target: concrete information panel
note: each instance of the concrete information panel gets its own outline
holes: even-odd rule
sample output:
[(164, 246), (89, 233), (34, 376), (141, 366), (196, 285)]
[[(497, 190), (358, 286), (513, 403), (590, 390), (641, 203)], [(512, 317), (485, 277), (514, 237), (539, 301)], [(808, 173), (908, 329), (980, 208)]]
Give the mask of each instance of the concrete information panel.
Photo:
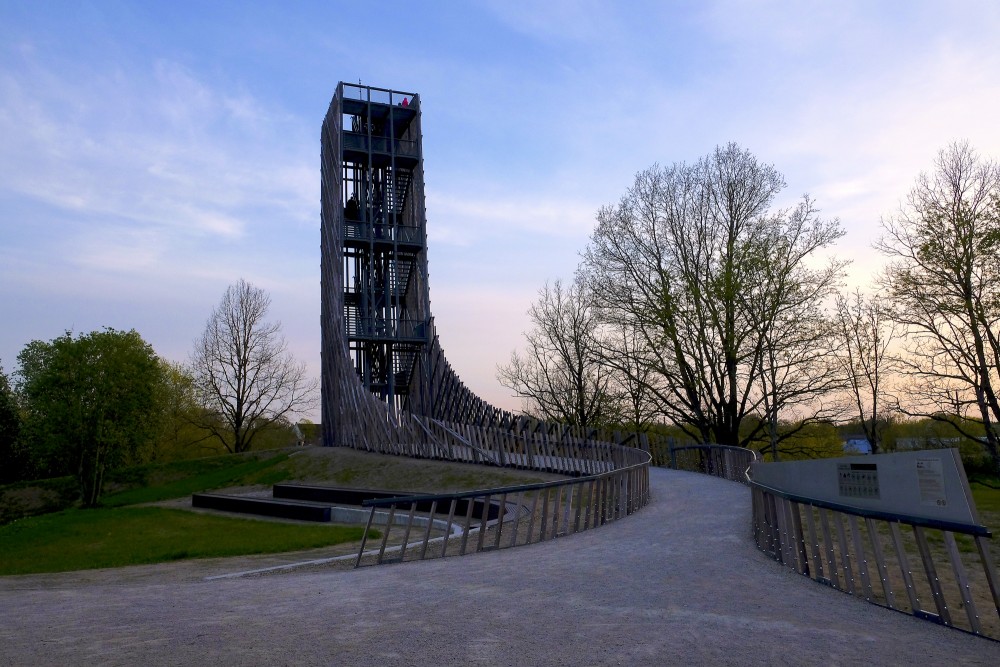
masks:
[(859, 508), (953, 522), (980, 524), (966, 476), (957, 449), (941, 449), (827, 459), (771, 463), (756, 462), (752, 466), (752, 477), (755, 482), (791, 494)]

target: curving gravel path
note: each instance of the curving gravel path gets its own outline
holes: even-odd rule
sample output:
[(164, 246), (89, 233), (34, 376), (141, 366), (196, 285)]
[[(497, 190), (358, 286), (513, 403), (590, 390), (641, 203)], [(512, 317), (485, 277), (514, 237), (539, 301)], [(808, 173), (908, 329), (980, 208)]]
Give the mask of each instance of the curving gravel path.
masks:
[[(1000, 664), (1000, 645), (877, 607), (821, 586), (773, 563), (755, 549), (749, 531), (749, 491), (740, 485), (696, 474), (652, 469), (653, 502), (636, 515), (593, 531), (536, 545), (464, 557), (350, 571), (309, 571), (254, 578), (207, 580), (192, 575), (205, 569), (157, 567), (45, 576), (0, 578), (0, 664), (220, 665), (640, 665), (711, 664), (715, 665)], [(246, 564), (229, 562), (235, 572)], [(208, 568), (215, 574), (224, 560)]]

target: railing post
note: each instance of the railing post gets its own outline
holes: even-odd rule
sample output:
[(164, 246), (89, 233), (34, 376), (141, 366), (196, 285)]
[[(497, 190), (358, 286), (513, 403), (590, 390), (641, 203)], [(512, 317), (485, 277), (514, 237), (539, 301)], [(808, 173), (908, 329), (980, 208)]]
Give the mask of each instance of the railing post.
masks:
[(355, 568), (359, 567), (364, 553), (365, 545), (366, 547), (368, 533), (371, 528), (375, 514), (376, 508), (373, 506), (369, 515), (361, 543), (357, 559), (355, 563)]

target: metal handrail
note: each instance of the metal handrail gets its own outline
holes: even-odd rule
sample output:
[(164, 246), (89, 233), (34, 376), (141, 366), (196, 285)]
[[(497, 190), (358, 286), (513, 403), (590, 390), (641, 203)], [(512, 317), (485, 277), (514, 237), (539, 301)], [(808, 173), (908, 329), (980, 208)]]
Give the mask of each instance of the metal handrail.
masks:
[(899, 513), (888, 512), (865, 508), (794, 494), (759, 483), (750, 481), (751, 487), (796, 503), (809, 505), (859, 517), (891, 522), (904, 523), (928, 528), (944, 530), (974, 536), (992, 537), (992, 533), (989, 528), (983, 525), (949, 521)]
[(496, 465), (502, 465), (498, 457), (491, 456), (493, 453), (472, 444), (469, 440), (458, 433), (439, 420), (429, 419), (430, 422), (436, 425), (443, 430), (449, 435), (459, 441), (462, 445), (471, 449), (477, 452), (485, 459)]
[[(748, 467), (744, 474), (752, 495), (752, 522), (755, 541), (759, 549), (780, 563), (814, 580), (877, 605), (900, 611), (956, 629), (1000, 641), (1000, 581), (995, 572), (988, 542), (993, 533), (983, 525), (934, 519), (858, 507), (791, 493), (753, 481)], [(975, 542), (979, 568), (966, 569), (954, 534), (964, 535)], [(947, 559), (943, 562), (935, 558), (926, 530), (939, 531), (947, 552)], [(945, 581), (958, 590), (964, 615), (953, 614), (946, 601)], [(721, 445), (670, 446), (671, 467), (677, 468), (676, 452), (691, 449), (725, 450), (740, 449)], [(923, 607), (918, 589), (923, 586), (933, 604), (933, 611)], [(919, 581), (919, 569), (910, 569), (910, 558), (915, 558), (922, 566), (927, 581)], [(983, 618), (978, 614), (978, 604), (992, 608), (996, 613)], [(900, 530), (901, 525), (911, 527), (913, 535), (908, 543)], [(759, 457), (751, 450), (744, 450), (756, 461)]]
[[(357, 92), (359, 94), (365, 91), (377, 92), (386, 94), (385, 97), (388, 103), (392, 103), (395, 96), (405, 96), (412, 100), (419, 96), (415, 93), (410, 93), (403, 91), (395, 91), (390, 89), (373, 86), (343, 82), (342, 84), (345, 91), (345, 98), (349, 90)], [(385, 103), (381, 100), (371, 100), (380, 103)]]
[[(740, 483), (749, 484), (751, 480), (750, 471), (751, 464), (760, 459), (756, 451), (747, 448), (729, 445), (707, 444), (675, 446), (669, 446), (670, 461), (669, 468), (679, 470), (676, 453), (689, 450), (704, 451), (711, 453), (733, 454), (740, 458), (746, 458), (746, 465), (742, 469), (743, 480), (729, 474), (729, 466), (723, 465), (722, 470), (695, 470), (695, 472), (701, 472)], [(731, 466), (739, 466), (734, 461)]]
[[(856, 507), (790, 493), (751, 481), (753, 531), (757, 547), (778, 562), (804, 576), (877, 605), (900, 611), (953, 628), (994, 639), (1000, 639), (1000, 589), (988, 543), (991, 532), (983, 525), (932, 519)], [(978, 563), (965, 564), (954, 534), (964, 535), (975, 541)], [(939, 531), (947, 557), (936, 557), (928, 531)], [(962, 603), (951, 608), (946, 601), (948, 589), (957, 590)], [(992, 608), (996, 613), (982, 619), (977, 610), (980, 606)], [(899, 526), (910, 527), (912, 534), (907, 541)], [(921, 599), (931, 601), (933, 609), (925, 609)], [(923, 567), (910, 568), (911, 558)], [(961, 608), (965, 614), (951, 614)]]
[[(583, 449), (601, 450), (605, 464), (612, 465), (613, 469), (567, 479), (445, 494), (419, 494), (389, 498), (364, 500), (363, 505), (371, 508), (367, 528), (371, 528), (377, 511), (388, 511), (389, 521), (377, 551), (367, 551), (367, 529), (354, 566), (360, 566), (367, 555), (377, 564), (410, 560), (451, 555), (460, 555), (490, 549), (519, 546), (591, 529), (632, 513), (649, 502), (648, 470), (651, 460), (649, 452), (604, 442), (585, 441), (575, 443), (556, 443), (557, 452), (536, 456), (547, 464), (517, 465), (521, 468), (544, 470), (555, 460), (563, 460), (569, 454), (581, 454)], [(398, 510), (407, 514), (402, 537), (397, 545), (390, 545), (390, 533), (393, 529), (392, 520)], [(418, 507), (431, 509), (420, 513), (430, 519), (416, 540), (411, 540), (411, 532)], [(450, 527), (457, 521), (463, 523), (460, 545), (453, 543), (449, 554)], [(447, 513), (445, 534), (432, 537), (432, 520)], [(502, 511), (513, 503), (514, 513), (501, 511), (497, 519), (490, 519), (489, 509), (495, 500)], [(481, 508), (479, 517), (472, 516), (476, 506)], [(491, 537), (488, 542), (484, 534), (491, 529)], [(471, 534), (479, 537), (470, 543)], [(435, 543), (441, 548), (430, 549)]]
[(578, 484), (585, 483), (595, 478), (615, 474), (614, 471), (588, 476), (569, 479), (493, 488), (469, 491), (440, 494), (415, 494), (385, 498), (371, 498), (363, 500), (361, 504), (365, 507), (393, 504), (408, 504), (414, 502), (427, 502), (478, 497), (488, 495), (509, 494), (524, 491), (533, 491), (549, 489), (570, 484)]

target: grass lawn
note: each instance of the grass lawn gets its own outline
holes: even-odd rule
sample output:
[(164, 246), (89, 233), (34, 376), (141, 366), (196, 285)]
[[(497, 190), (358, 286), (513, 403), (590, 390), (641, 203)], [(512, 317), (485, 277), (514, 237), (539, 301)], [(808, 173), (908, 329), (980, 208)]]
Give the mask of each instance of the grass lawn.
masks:
[(0, 575), (66, 571), (171, 561), (188, 558), (220, 557), (293, 551), (361, 540), (363, 527), (291, 524), (227, 517), (136, 505), (189, 496), (195, 492), (231, 487), (267, 485), (285, 481), (414, 492), (448, 492), (544, 481), (557, 476), (531, 472), (371, 454), (338, 448), (291, 448), (132, 467), (111, 472), (99, 509), (72, 509), (74, 481), (70, 478), (38, 481), (0, 487)]
[(1000, 532), (1000, 489), (990, 487), (997, 486), (998, 480), (994, 479), (989, 480), (991, 486), (987, 486), (976, 481), (971, 481), (970, 486), (980, 518), (983, 524), (992, 529), (995, 533)]
[(218, 557), (279, 552), (313, 548), (360, 540), (364, 531), (363, 526), (302, 525), (222, 517), (155, 507), (129, 507), (111, 509), (71, 510), (25, 519), (0, 527), (0, 575), (54, 572), (154, 563), (190, 558)]
[(133, 475), (137, 480), (126, 479), (122, 484), (124, 490), (104, 494), (100, 502), (103, 507), (118, 507), (182, 497), (194, 493), (237, 484), (272, 484), (286, 480), (290, 474), (280, 466), (288, 460), (288, 453), (279, 453), (265, 458), (246, 458), (234, 455), (192, 460), (163, 465), (153, 465), (136, 468)]

